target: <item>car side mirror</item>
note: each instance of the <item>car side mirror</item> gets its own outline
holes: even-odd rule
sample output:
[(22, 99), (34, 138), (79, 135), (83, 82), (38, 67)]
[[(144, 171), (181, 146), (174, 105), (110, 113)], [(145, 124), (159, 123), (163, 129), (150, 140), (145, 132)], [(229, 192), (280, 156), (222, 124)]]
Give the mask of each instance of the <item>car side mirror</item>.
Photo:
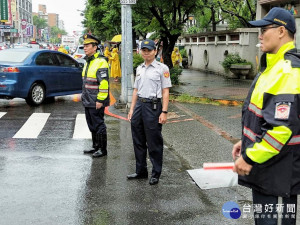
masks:
[(82, 68), (84, 67), (84, 63), (78, 63), (79, 66), (77, 67)]

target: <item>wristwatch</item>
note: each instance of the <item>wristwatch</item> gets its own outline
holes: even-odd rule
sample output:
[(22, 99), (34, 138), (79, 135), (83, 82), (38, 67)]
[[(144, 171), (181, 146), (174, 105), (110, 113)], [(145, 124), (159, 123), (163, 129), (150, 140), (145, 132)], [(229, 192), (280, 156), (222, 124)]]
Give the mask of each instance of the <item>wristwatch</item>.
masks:
[(169, 112), (167, 111), (163, 111), (161, 112), (167, 114)]

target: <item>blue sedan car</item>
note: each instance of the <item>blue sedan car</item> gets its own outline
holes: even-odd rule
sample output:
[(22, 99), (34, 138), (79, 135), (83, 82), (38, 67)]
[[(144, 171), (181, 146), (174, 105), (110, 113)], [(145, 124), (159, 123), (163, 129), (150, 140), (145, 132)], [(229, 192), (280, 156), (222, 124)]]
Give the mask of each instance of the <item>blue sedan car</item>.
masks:
[(21, 49), (9, 49), (0, 51), (0, 98), (11, 99), (17, 97), (24, 98), (29, 105), (35, 106), (39, 105), (47, 98), (57, 96), (81, 93), (82, 89), (82, 72), (83, 64), (79, 63), (71, 57), (61, 52), (41, 49), (19, 48)]

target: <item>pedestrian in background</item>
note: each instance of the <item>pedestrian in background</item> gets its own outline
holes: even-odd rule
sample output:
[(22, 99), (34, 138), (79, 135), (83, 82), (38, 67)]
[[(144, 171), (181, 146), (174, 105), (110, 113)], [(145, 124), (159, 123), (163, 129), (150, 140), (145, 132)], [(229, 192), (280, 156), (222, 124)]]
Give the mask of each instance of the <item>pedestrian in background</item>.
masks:
[(178, 47), (175, 47), (171, 55), (172, 62), (174, 67), (178, 67), (181, 66), (182, 61), (182, 57), (179, 51)]
[(110, 66), (111, 62), (109, 58), (112, 57), (111, 56), (111, 52), (109, 51), (109, 47), (105, 47), (104, 56), (108, 59), (109, 59), (109, 64)]
[(136, 172), (127, 176), (128, 179), (144, 179), (148, 178), (147, 164), (146, 159), (148, 150), (150, 159), (153, 165), (151, 177), (149, 181), (150, 185), (154, 185), (158, 183), (162, 171), (163, 151), (163, 138), (161, 133), (162, 129), (162, 124), (166, 123), (167, 119), (169, 96), (169, 88), (171, 87), (171, 83), (169, 69), (167, 66), (155, 60), (156, 51), (154, 41), (145, 39), (141, 44), (141, 54), (145, 62), (137, 68), (136, 77), (134, 85), (134, 89), (132, 98), (132, 102), (128, 116), (129, 121), (131, 121), (131, 127), (136, 163)]
[[(235, 162), (234, 171), (239, 174), (239, 184), (251, 188), (253, 195), (253, 206), (262, 207), (263, 211), (261, 213), (254, 210), (255, 225), (277, 224), (288, 225), (296, 225), (297, 196), (300, 192), (300, 109), (300, 57), (294, 45), (294, 38), (296, 30), (294, 17), (286, 10), (281, 8), (275, 7), (261, 20), (249, 22), (256, 27), (261, 27), (261, 33), (259, 36), (261, 50), (264, 52), (261, 59), (261, 71), (254, 80), (244, 104), (242, 112), (242, 140), (235, 144), (232, 151), (232, 155)], [(263, 213), (271, 215), (271, 217), (259, 217)], [(277, 206), (280, 206), (279, 211)]]
[(117, 82), (120, 77), (121, 79), (121, 73), (120, 62), (118, 53), (118, 49), (117, 48), (113, 48), (111, 55), (111, 57), (109, 57), (109, 59), (111, 62), (111, 71), (110, 76), (115, 79), (113, 80)]
[(68, 54), (70, 51), (70, 49), (68, 45), (66, 45), (65, 48)]
[(92, 134), (93, 148), (89, 150), (84, 150), (84, 153), (93, 153), (93, 157), (101, 157), (107, 155), (107, 135), (106, 126), (104, 122), (104, 110), (106, 106), (109, 106), (109, 87), (108, 64), (104, 57), (100, 55), (97, 51), (98, 45), (100, 42), (96, 37), (90, 34), (86, 34), (83, 38), (84, 38), (84, 51), (86, 55), (85, 59), (86, 61), (82, 73), (83, 80), (82, 93), (82, 102), (85, 109), (86, 120), (89, 128)]
[(67, 54), (68, 54), (67, 50), (65, 49), (63, 45), (60, 45), (60, 46), (57, 51)]

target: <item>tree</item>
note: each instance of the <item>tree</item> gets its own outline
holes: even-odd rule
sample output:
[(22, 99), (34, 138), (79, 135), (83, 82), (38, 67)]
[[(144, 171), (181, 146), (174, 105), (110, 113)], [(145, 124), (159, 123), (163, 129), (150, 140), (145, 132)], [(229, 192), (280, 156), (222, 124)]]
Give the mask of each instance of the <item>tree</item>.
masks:
[(188, 19), (190, 15), (194, 13), (199, 7), (199, 1), (173, 0), (165, 1), (167, 0), (153, 0), (149, 1), (138, 1), (136, 5), (133, 6), (133, 11), (139, 15), (139, 25), (135, 26), (135, 28), (139, 33), (139, 28), (144, 32), (153, 32), (157, 33), (160, 38), (160, 40), (163, 44), (163, 55), (164, 63), (169, 66), (170, 70), (173, 67), (171, 58), (171, 54), (175, 45), (176, 41), (183, 31), (184, 26)]
[(59, 35), (65, 35), (68, 33), (64, 30), (62, 30), (55, 26), (53, 27), (51, 27), (50, 30), (50, 42), (53, 43), (61, 43), (61, 38), (59, 38)]
[(242, 0), (244, 1), (238, 0), (219, 0), (218, 3), (221, 10), (226, 14), (227, 14), (227, 19), (229, 22), (230, 28), (245, 27), (251, 27), (251, 25), (247, 22), (250, 21), (255, 20), (256, 16), (256, 0)]
[[(171, 59), (171, 54), (178, 38), (183, 31), (184, 24), (188, 19), (189, 15), (197, 9), (198, 1), (174, 0), (153, 0), (149, 1), (145, 0), (140, 0), (132, 7), (133, 13), (133, 27), (136, 33), (143, 36), (145, 38), (147, 33), (155, 32), (157, 37), (163, 42), (163, 54), (164, 62), (171, 68), (173, 67)], [(85, 19), (83, 23), (87, 30), (87, 31), (91, 31), (102, 39), (112, 38), (116, 34), (121, 33), (121, 6), (119, 0), (88, 0), (85, 11)]]
[(39, 38), (40, 40), (41, 38), (41, 33), (39, 32), (41, 29), (45, 29), (48, 25), (47, 20), (46, 20), (35, 15), (33, 17), (33, 25), (35, 25), (39, 35), (38, 34)]
[(256, 14), (255, 10), (256, 8), (256, 0), (200, 0), (200, 6), (201, 10), (200, 10), (195, 13), (195, 18), (198, 23), (194, 26), (188, 29), (188, 33), (196, 33), (203, 30), (211, 27), (212, 31), (216, 31), (216, 27), (220, 22), (225, 21), (227, 22), (230, 29), (245, 27), (250, 27), (249, 20), (255, 20)]
[(33, 25), (35, 25), (37, 29), (43, 29), (47, 27), (48, 25), (47, 20), (46, 20), (35, 15), (33, 17)]
[(88, 0), (87, 5), (83, 13), (85, 17), (83, 24), (86, 28), (86, 32), (91, 32), (102, 40), (110, 40), (113, 36), (121, 33), (121, 9), (119, 0)]

